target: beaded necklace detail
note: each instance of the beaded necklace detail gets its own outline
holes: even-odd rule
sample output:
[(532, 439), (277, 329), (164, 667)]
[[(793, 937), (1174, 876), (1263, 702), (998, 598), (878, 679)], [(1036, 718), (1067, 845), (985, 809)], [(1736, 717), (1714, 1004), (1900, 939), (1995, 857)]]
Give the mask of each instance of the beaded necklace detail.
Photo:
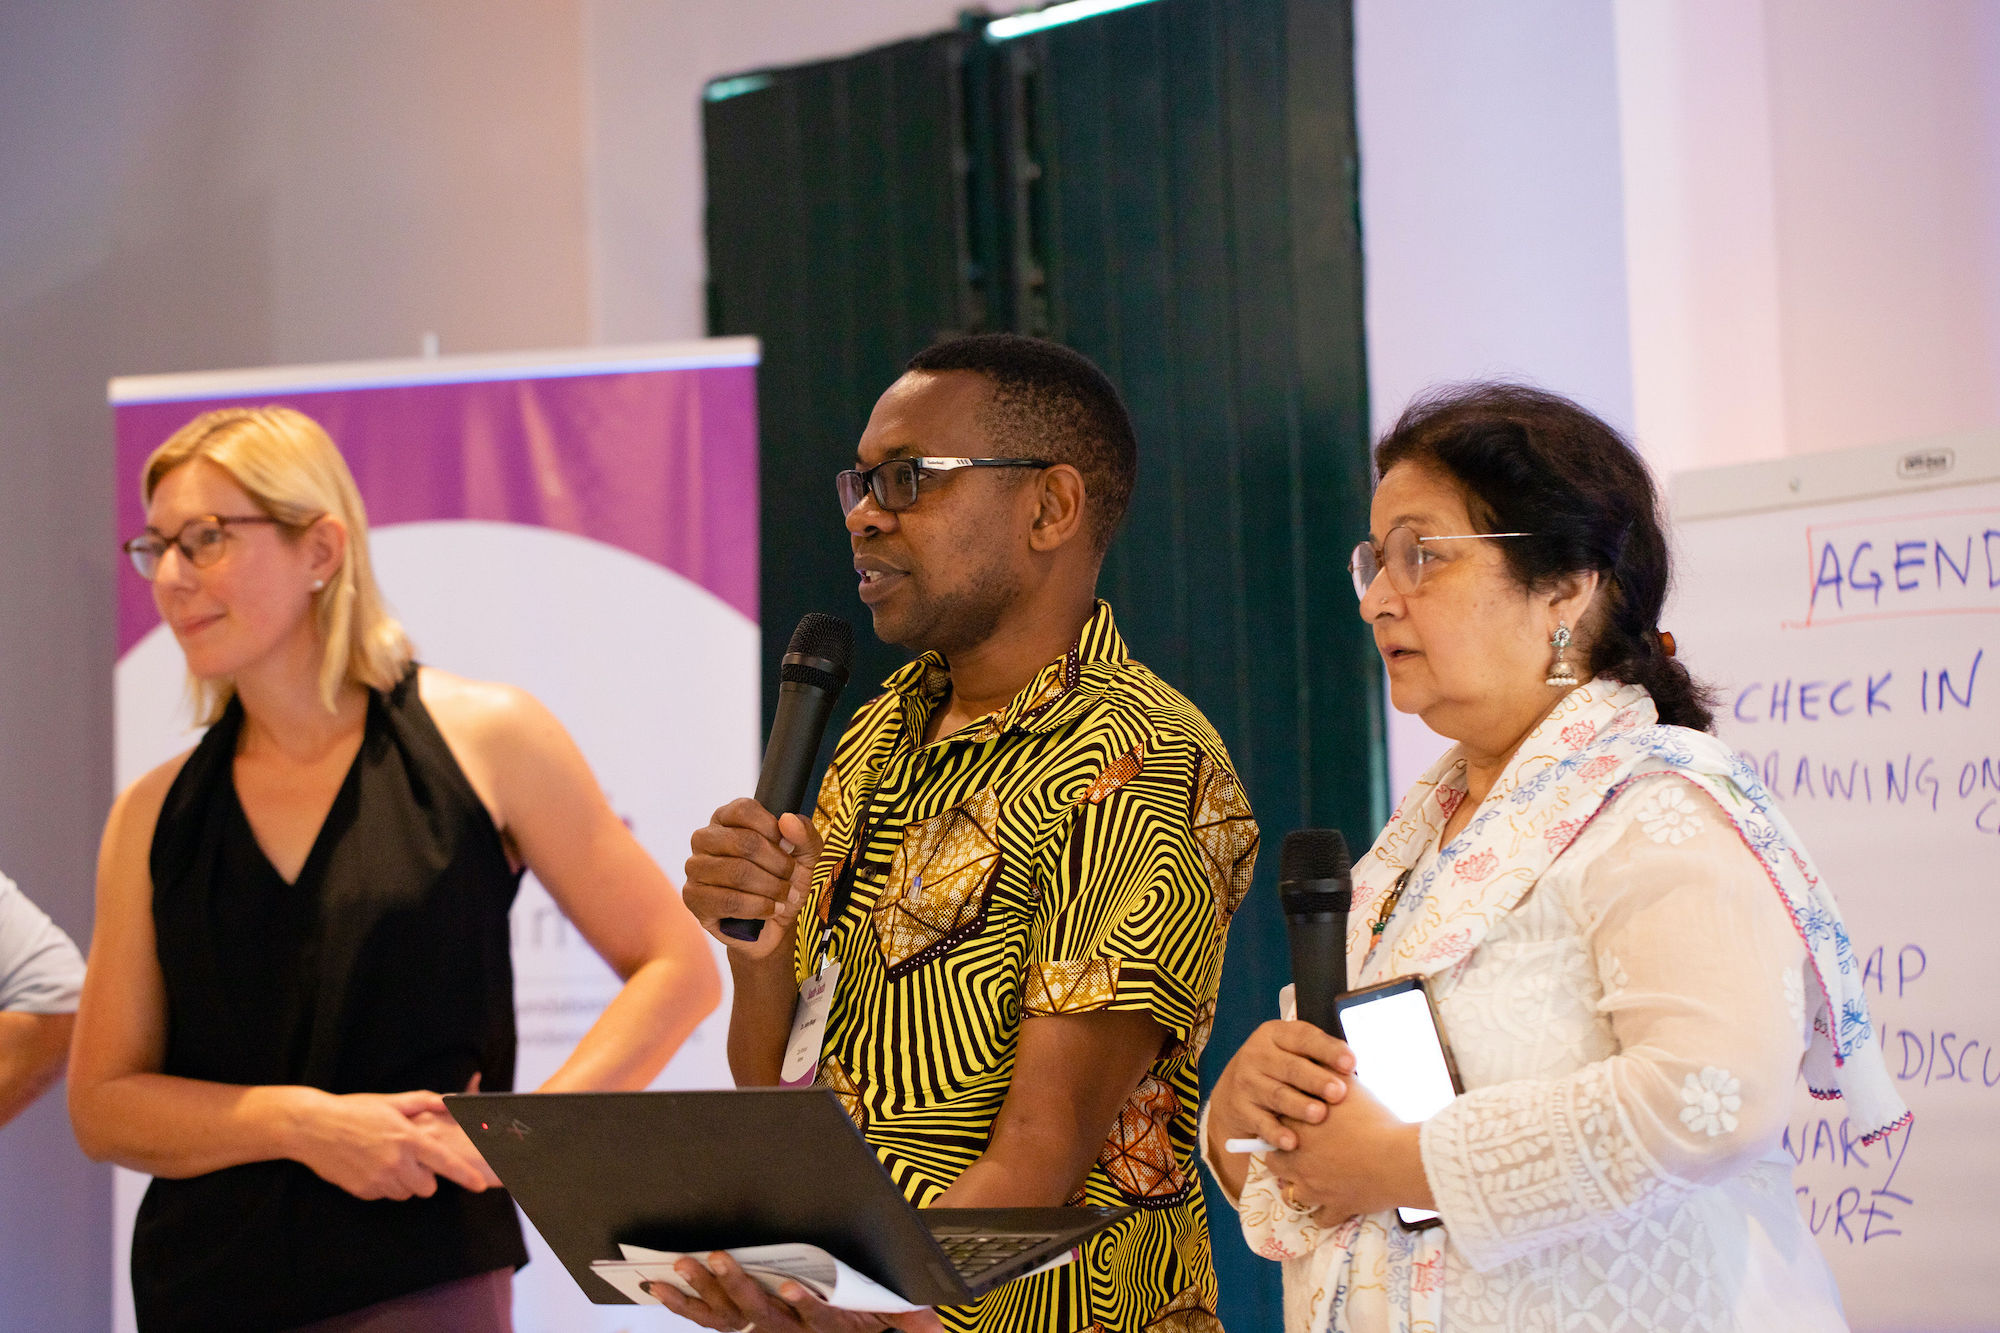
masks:
[(1399, 875), (1376, 917), (1370, 926), (1371, 942), (1381, 936), (1404, 892), (1414, 867), (1406, 869)]

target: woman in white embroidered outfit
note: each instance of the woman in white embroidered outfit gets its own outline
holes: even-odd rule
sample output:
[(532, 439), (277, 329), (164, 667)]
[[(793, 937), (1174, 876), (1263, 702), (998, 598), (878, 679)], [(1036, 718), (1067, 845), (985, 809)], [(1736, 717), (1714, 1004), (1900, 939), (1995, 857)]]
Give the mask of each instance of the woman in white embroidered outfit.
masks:
[[(1818, 1094), (1844, 1097), (1856, 1133), (1878, 1138), (1907, 1120), (1877, 1049), (1844, 927), (1809, 859), (1749, 768), (1709, 734), (1705, 699), (1656, 627), (1670, 572), (1655, 490), (1642, 463), (1617, 433), (1565, 398), (1515, 385), (1471, 385), (1416, 402), (1378, 446), (1370, 540), (1355, 550), (1356, 585), (1388, 673), (1393, 703), (1458, 743), (1410, 790), (1356, 873), (1347, 962), (1351, 986), (1415, 974), (1428, 978), (1467, 1091), (1423, 1125), (1401, 1124), (1373, 1097), (1343, 1044), (1299, 1022), (1265, 1023), (1222, 1074), (1201, 1133), (1205, 1158), (1239, 1210), (1252, 1248), (1284, 1262), (1286, 1327), (1291, 1333), (1605, 1329), (1816, 1330), (1845, 1328), (1832, 1278), (1796, 1210), (1781, 1130), (1801, 1071)], [(1404, 1230), (1395, 1206), (1437, 1209), (1442, 1228)], [(1257, 1136), (1279, 1150), (1252, 1156), (1226, 1152), (1226, 1140)]]

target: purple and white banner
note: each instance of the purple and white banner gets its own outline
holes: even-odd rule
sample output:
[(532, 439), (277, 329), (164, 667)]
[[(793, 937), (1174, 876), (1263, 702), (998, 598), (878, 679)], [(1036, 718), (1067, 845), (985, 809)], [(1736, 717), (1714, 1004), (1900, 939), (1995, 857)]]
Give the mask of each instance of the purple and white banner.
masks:
[[(119, 538), (139, 531), (138, 476), (147, 454), (194, 415), (219, 406), (286, 404), (318, 419), (343, 451), (368, 508), (378, 580), (425, 662), (467, 676), (519, 685), (547, 704), (578, 742), (614, 806), (649, 852), (678, 880), (690, 833), (724, 799), (754, 787), (758, 744), (756, 341), (724, 339), (660, 346), (115, 379)], [(520, 1055), (516, 1086), (531, 1089), (554, 1070), (618, 988), (617, 978), (569, 926), (531, 874), (512, 911)], [(181, 655), (139, 578), (120, 571), (114, 763), (119, 788), (194, 743)], [(664, 1311), (591, 1306), (529, 1227), (531, 1265), (516, 1278), (516, 1322), (521, 1333), (683, 1326)], [(726, 1086), (726, 1000), (673, 1060), (655, 1087)], [(116, 1187), (116, 1327), (133, 1328), (128, 1272), (130, 1226), (146, 1177), (120, 1170)]]

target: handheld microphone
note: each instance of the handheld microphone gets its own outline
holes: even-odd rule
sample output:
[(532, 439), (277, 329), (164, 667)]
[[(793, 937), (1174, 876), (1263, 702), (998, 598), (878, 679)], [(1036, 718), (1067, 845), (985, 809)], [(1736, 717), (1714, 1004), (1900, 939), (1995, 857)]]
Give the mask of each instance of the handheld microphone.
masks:
[[(755, 794), (756, 801), (775, 816), (803, 812), (811, 771), (837, 698), (849, 678), (853, 652), (853, 629), (846, 620), (829, 614), (809, 613), (798, 623), (781, 663), (779, 698)], [(759, 937), (763, 921), (753, 918), (723, 918), (718, 925), (722, 933), (737, 940), (754, 941)]]
[(1341, 832), (1331, 829), (1302, 829), (1287, 834), (1282, 844), (1279, 889), (1286, 917), (1292, 962), (1296, 1016), (1344, 1040), (1334, 1001), (1346, 988), (1346, 950), (1347, 918), (1353, 901), (1349, 851)]

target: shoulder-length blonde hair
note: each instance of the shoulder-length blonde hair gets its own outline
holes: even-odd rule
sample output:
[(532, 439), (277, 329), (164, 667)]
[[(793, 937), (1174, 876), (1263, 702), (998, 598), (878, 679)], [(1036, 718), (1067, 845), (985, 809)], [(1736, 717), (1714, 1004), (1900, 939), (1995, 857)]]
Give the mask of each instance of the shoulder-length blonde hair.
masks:
[[(345, 526), (347, 539), (343, 563), (324, 589), (314, 593), (314, 612), (324, 648), (318, 675), (319, 694), (329, 711), (334, 711), (340, 687), (350, 680), (381, 692), (393, 688), (406, 673), (414, 651), (400, 623), (388, 611), (372, 573), (365, 508), (348, 466), (324, 429), (310, 417), (289, 407), (227, 408), (203, 413), (176, 432), (147, 458), (141, 477), (142, 500), (148, 505), (164, 477), (190, 461), (205, 460), (224, 470), (264, 513), (297, 534), (322, 516), (336, 516)], [(234, 680), (189, 677), (198, 723), (209, 726), (220, 719), (234, 692)]]

